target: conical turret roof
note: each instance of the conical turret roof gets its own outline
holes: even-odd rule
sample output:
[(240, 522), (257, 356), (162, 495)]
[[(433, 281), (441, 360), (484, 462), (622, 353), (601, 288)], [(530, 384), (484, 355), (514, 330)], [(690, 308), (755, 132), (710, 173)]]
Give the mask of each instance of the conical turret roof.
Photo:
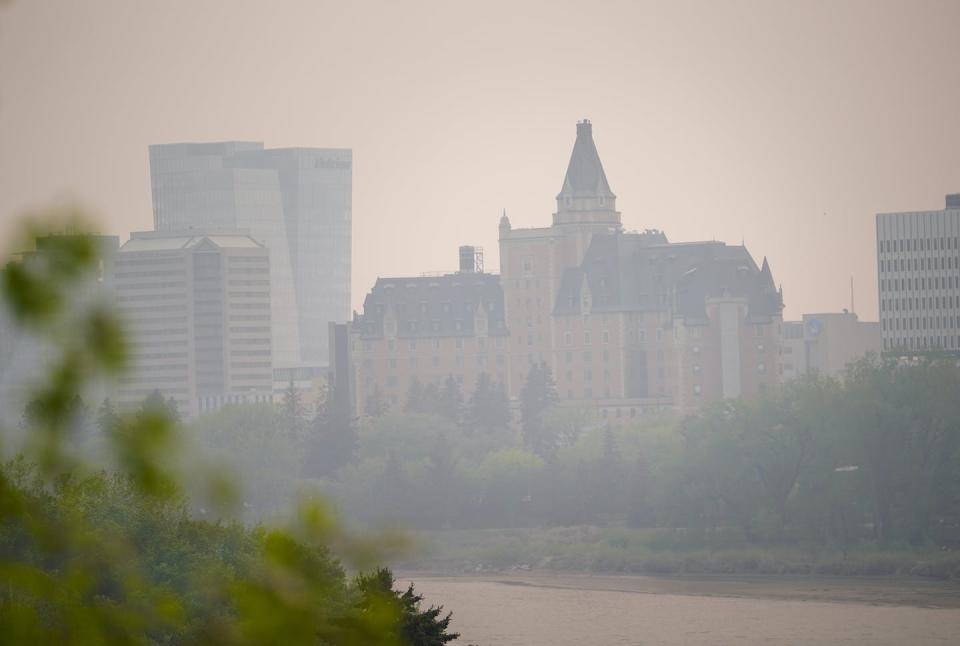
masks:
[(592, 125), (589, 120), (585, 119), (577, 124), (577, 136), (576, 140), (559, 197), (598, 197), (611, 198), (615, 197), (610, 188), (592, 136)]

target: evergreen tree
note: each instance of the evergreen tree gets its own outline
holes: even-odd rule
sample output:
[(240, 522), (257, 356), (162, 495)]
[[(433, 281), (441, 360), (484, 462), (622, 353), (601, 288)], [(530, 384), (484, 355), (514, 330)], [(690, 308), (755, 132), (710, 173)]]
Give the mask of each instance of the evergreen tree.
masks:
[(459, 638), (459, 633), (448, 632), (452, 613), (441, 616), (443, 606), (431, 606), (424, 611), (420, 606), (423, 596), (416, 593), (412, 582), (404, 592), (394, 591), (395, 580), (391, 571), (385, 568), (381, 568), (368, 575), (360, 575), (355, 580), (354, 585), (361, 595), (359, 607), (362, 612), (369, 612), (386, 604), (394, 609), (394, 614), (399, 615), (398, 638), (401, 642), (410, 646), (442, 646)]
[(103, 402), (98, 410), (96, 420), (97, 428), (101, 434), (106, 434), (115, 428), (119, 421), (119, 417), (115, 407), (109, 398), (105, 398)]
[(283, 398), (281, 404), (281, 412), (288, 429), (293, 436), (298, 436), (303, 426), (305, 411), (300, 391), (296, 386), (292, 377), (291, 377), (288, 385), (283, 394)]
[(503, 433), (508, 429), (511, 418), (508, 399), (504, 387), (499, 383), (494, 383), (486, 372), (482, 372), (479, 376), (473, 393), (468, 404), (467, 413), (468, 424), (471, 430), (490, 436)]
[(437, 415), (439, 412), (439, 400), (440, 392), (437, 386), (433, 383), (427, 383), (422, 390), (421, 406), (419, 412), (431, 415)]
[(459, 384), (452, 375), (448, 375), (443, 387), (440, 391), (438, 401), (438, 414), (454, 423), (460, 423), (463, 412), (463, 396)]
[(154, 389), (142, 402), (137, 415), (141, 418), (149, 414), (160, 415), (165, 416), (170, 422), (178, 422), (182, 420), (175, 400), (171, 397), (165, 400), (159, 389)]
[(378, 384), (374, 388), (373, 392), (367, 396), (364, 406), (364, 414), (369, 417), (380, 417), (386, 413), (389, 407), (387, 402)]
[(547, 458), (552, 456), (556, 448), (557, 439), (545, 423), (545, 415), (559, 400), (551, 370), (545, 362), (532, 364), (525, 384), (520, 394), (521, 404), (521, 423), (525, 445), (542, 457)]
[(418, 379), (415, 375), (410, 383), (404, 408), (404, 411), (409, 413), (416, 412), (422, 412), (424, 405), (424, 394), (423, 387)]
[(350, 409), (350, 402), (336, 382), (330, 390), (327, 404), (323, 412), (315, 418), (311, 435), (307, 441), (307, 457), (304, 467), (308, 475), (315, 477), (323, 477), (329, 475), (352, 460), (356, 452), (358, 444), (358, 437), (355, 420)]

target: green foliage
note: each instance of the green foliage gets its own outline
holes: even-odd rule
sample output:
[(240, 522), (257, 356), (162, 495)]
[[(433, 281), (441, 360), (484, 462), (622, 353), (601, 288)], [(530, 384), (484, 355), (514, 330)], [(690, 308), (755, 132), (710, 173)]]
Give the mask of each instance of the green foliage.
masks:
[(454, 423), (460, 423), (463, 413), (463, 396), (459, 384), (452, 375), (448, 375), (440, 392), (437, 413), (442, 417)]
[[(11, 643), (104, 644), (124, 643), (339, 644), (400, 644), (400, 618), (391, 606), (364, 602), (363, 592), (349, 583), (340, 558), (357, 569), (370, 568), (398, 542), (388, 535), (366, 539), (344, 532), (323, 503), (307, 500), (300, 504), (288, 529), (249, 527), (233, 522), (200, 520), (193, 516), (177, 470), (179, 450), (184, 442), (176, 424), (176, 405), (154, 392), (137, 412), (120, 413), (106, 400), (97, 413), (98, 438), (112, 468), (108, 472), (83, 461), (75, 449), (76, 429), (94, 427), (82, 398), (89, 380), (116, 375), (123, 365), (123, 338), (108, 309), (78, 306), (73, 297), (93, 276), (96, 266), (95, 246), (88, 235), (48, 237), (36, 253), (3, 268), (3, 301), (16, 320), (50, 339), (58, 352), (48, 376), (35, 393), (23, 422), (29, 440), (22, 454), (3, 462), (0, 472), (0, 634)], [(298, 440), (272, 409), (227, 410), (218, 419), (198, 425), (202, 443), (250, 458), (255, 451), (275, 455), (272, 439)], [(342, 425), (352, 421), (334, 405), (324, 423)], [(209, 490), (223, 494), (230, 488), (216, 473), (210, 473)], [(431, 626), (418, 618), (415, 626)]]
[(330, 390), (327, 404), (314, 420), (306, 438), (304, 474), (310, 477), (322, 477), (329, 476), (338, 469), (349, 463), (355, 457), (358, 441), (356, 421), (351, 414), (347, 400), (340, 392), (338, 386), (334, 385)]
[[(899, 364), (871, 358), (854, 366), (844, 381), (814, 377), (793, 381), (755, 398), (722, 402), (686, 419), (645, 418), (620, 426), (603, 427), (589, 413), (550, 404), (549, 374), (535, 366), (527, 391), (525, 449), (510, 432), (491, 439), (478, 430), (476, 416), (468, 413), (459, 425), (430, 414), (394, 414), (363, 422), (358, 463), (331, 476), (341, 482), (332, 489), (350, 514), (369, 522), (389, 519), (429, 528), (547, 526), (585, 524), (680, 528), (718, 536), (734, 534), (747, 544), (804, 543), (853, 547), (868, 542), (946, 545), (960, 541), (960, 398), (960, 368), (954, 360), (929, 359), (917, 364)], [(388, 460), (392, 473), (403, 478), (383, 479)]]
[(544, 458), (551, 458), (558, 447), (558, 437), (557, 428), (545, 424), (545, 417), (549, 410), (558, 402), (559, 398), (550, 368), (545, 362), (531, 364), (527, 379), (520, 393), (521, 407), (521, 420), (524, 442), (526, 446)]
[(494, 383), (486, 372), (482, 372), (479, 376), (467, 408), (468, 422), (468, 427), (476, 432), (489, 437), (502, 437), (509, 433), (509, 426), (512, 418), (509, 408), (509, 400), (503, 384), (499, 382)]
[(416, 594), (412, 582), (404, 592), (395, 591), (395, 579), (388, 569), (380, 568), (367, 575), (359, 575), (355, 580), (354, 585), (361, 595), (360, 607), (367, 612), (373, 609), (388, 608), (399, 618), (397, 634), (398, 641), (411, 646), (441, 646), (458, 638), (460, 634), (448, 632), (451, 617), (451, 612), (441, 617), (443, 608), (431, 606), (425, 610), (421, 609), (420, 604), (423, 599), (422, 595)]

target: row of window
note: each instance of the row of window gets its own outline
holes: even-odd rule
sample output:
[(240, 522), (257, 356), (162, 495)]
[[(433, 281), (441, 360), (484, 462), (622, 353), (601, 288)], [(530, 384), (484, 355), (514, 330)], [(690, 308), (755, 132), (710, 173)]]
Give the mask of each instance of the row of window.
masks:
[[(410, 368), (417, 368), (420, 364), (418, 357), (414, 356), (408, 358), (407, 362)], [(475, 359), (478, 366), (485, 366), (488, 358), (484, 355), (476, 355)], [(455, 355), (453, 364), (459, 367), (464, 365), (464, 355)], [(389, 358), (386, 365), (390, 369), (396, 369), (398, 364), (397, 358)], [(505, 355), (499, 354), (495, 356), (495, 363), (498, 365), (505, 365), (506, 361)], [(438, 355), (431, 358), (431, 365), (434, 367), (439, 367), (442, 361)], [(365, 358), (362, 365), (367, 369), (372, 369), (373, 365), (373, 360), (369, 358)]]
[(883, 340), (883, 346), (885, 351), (919, 350), (955, 350), (960, 349), (960, 336), (954, 335), (936, 335), (934, 336), (920, 336), (903, 339), (891, 339), (887, 338)]
[(957, 269), (960, 261), (957, 256), (938, 256), (929, 258), (907, 258), (879, 260), (880, 273), (888, 273), (910, 271), (932, 271)]
[(910, 251), (934, 251), (952, 249), (958, 249), (958, 237), (937, 237), (935, 238), (921, 238), (890, 240), (883, 240), (879, 241), (879, 251), (882, 253), (888, 253)]
[(881, 279), (881, 291), (894, 292), (899, 291), (935, 289), (952, 289), (960, 286), (960, 278), (953, 276), (934, 276), (932, 277), (924, 277)]
[(954, 295), (942, 296), (936, 296), (881, 299), (881, 312), (900, 311), (935, 310), (948, 309), (952, 309), (956, 307), (960, 307), (960, 296), (955, 297)]
[[(592, 335), (590, 330), (585, 330), (583, 333), (583, 345), (591, 345), (592, 341)], [(563, 339), (564, 345), (568, 346), (572, 345), (572, 333), (568, 331), (564, 333)], [(610, 341), (610, 335), (608, 331), (604, 330), (601, 334), (601, 342), (607, 345)], [(663, 330), (657, 330), (659, 340)]]
[(901, 319), (885, 319), (881, 320), (882, 331), (902, 331), (925, 330), (929, 329), (933, 330), (956, 329), (958, 321), (957, 317), (953, 316), (933, 317), (909, 317)]

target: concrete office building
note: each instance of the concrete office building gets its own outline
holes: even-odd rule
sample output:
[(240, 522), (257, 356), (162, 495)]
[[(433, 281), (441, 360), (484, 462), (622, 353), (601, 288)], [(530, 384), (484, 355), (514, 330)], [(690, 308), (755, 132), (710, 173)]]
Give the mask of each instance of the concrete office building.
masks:
[(848, 365), (870, 353), (879, 355), (882, 349), (880, 323), (860, 321), (855, 313), (845, 311), (841, 313), (826, 313), (804, 314), (801, 321), (784, 322), (781, 349), (781, 373), (784, 381), (814, 372), (825, 376), (840, 377)]
[(221, 142), (200, 144), (183, 143), (150, 146), (150, 158), (155, 228), (159, 231), (229, 227), (246, 230), (270, 250), (272, 290), (274, 357), (278, 383), (303, 372), (302, 368), (328, 365), (328, 322), (350, 320), (352, 201), (352, 152), (347, 149), (323, 149), (311, 148), (265, 149), (260, 142)]
[(946, 195), (946, 207), (941, 210), (877, 214), (876, 219), (876, 233), (881, 334), (883, 351), (890, 354), (907, 356), (931, 352), (960, 353), (960, 194)]
[(127, 325), (131, 352), (131, 370), (122, 379), (116, 396), (120, 407), (133, 408), (155, 390), (175, 401), (181, 414), (189, 418), (231, 403), (273, 401), (270, 272), (269, 253), (265, 246), (246, 234), (229, 231), (199, 235), (191, 232), (136, 232), (119, 250), (114, 265), (113, 282), (119, 310)]

